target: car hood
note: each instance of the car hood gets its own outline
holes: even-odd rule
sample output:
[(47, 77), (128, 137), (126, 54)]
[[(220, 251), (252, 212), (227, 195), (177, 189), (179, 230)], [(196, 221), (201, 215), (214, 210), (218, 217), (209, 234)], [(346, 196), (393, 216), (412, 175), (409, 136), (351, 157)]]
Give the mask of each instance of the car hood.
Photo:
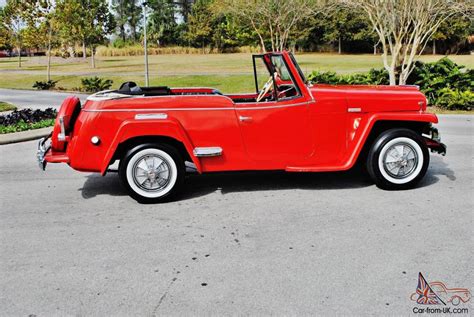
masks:
[(426, 110), (427, 102), (424, 94), (420, 92), (418, 86), (390, 86), (346, 85), (315, 85), (309, 88), (316, 101), (319, 99), (340, 99), (342, 98), (346, 100), (348, 109), (360, 110), (360, 112), (383, 112), (406, 111), (413, 111)]

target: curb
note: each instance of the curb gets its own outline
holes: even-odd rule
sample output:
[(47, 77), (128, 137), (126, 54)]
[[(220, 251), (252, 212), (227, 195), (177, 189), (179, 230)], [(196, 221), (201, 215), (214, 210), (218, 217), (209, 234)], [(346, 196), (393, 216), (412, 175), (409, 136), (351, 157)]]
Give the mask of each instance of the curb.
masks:
[(1, 134), (0, 137), (0, 145), (15, 143), (34, 140), (39, 139), (43, 137), (45, 137), (51, 133), (53, 127), (47, 127), (49, 128), (44, 128), (25, 131), (13, 133)]

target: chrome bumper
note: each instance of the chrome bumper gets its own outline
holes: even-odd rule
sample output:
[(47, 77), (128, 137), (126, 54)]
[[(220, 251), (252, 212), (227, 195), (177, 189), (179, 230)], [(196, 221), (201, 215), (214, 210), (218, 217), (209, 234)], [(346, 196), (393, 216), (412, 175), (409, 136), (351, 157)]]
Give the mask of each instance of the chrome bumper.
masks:
[(45, 160), (45, 155), (52, 145), (48, 144), (46, 145), (47, 140), (51, 137), (52, 133), (46, 137), (40, 139), (38, 143), (38, 147), (36, 155), (38, 164), (40, 168), (44, 171), (47, 163)]

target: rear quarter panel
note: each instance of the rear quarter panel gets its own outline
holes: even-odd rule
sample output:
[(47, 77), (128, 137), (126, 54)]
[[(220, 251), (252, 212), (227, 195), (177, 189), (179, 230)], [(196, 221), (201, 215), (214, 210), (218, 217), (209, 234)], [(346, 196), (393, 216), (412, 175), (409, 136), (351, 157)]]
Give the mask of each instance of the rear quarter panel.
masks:
[[(222, 156), (205, 158), (200, 159), (198, 164), (201, 172), (228, 170), (236, 170), (249, 167), (249, 162), (245, 153), (233, 103), (229, 98), (222, 96), (204, 96), (150, 97), (128, 98), (97, 102), (88, 101), (80, 114), (75, 130), (76, 134), (71, 143), (71, 166), (77, 170), (102, 171), (104, 164), (111, 155), (118, 144), (136, 136), (160, 135), (173, 137), (184, 143), (183, 134), (189, 139), (190, 156), (194, 147), (202, 147), (219, 146), (224, 149)], [(146, 122), (149, 120), (135, 120), (136, 114), (165, 113), (169, 116), (166, 122), (162, 121)], [(92, 145), (89, 139), (93, 136), (98, 136), (102, 141), (99, 146)], [(170, 127), (169, 122), (174, 122), (176, 127), (181, 126), (178, 130)]]

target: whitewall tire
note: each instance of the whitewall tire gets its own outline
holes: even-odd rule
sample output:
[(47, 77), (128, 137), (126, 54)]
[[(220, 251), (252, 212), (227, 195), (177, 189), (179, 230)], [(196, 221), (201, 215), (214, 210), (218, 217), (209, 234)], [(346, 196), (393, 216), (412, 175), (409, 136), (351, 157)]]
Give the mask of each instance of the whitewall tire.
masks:
[(120, 163), (119, 172), (122, 182), (129, 192), (131, 196), (140, 202), (146, 203), (151, 202), (159, 202), (167, 200), (178, 190), (184, 179), (184, 163), (179, 154), (173, 147), (166, 145), (145, 144), (136, 147), (128, 152)]
[(393, 129), (384, 132), (376, 139), (369, 152), (367, 163), (367, 169), (371, 177), (378, 187), (385, 189), (406, 189), (414, 187), (424, 176), (429, 164), (429, 152), (427, 147), (421, 136), (412, 130), (404, 129)]

